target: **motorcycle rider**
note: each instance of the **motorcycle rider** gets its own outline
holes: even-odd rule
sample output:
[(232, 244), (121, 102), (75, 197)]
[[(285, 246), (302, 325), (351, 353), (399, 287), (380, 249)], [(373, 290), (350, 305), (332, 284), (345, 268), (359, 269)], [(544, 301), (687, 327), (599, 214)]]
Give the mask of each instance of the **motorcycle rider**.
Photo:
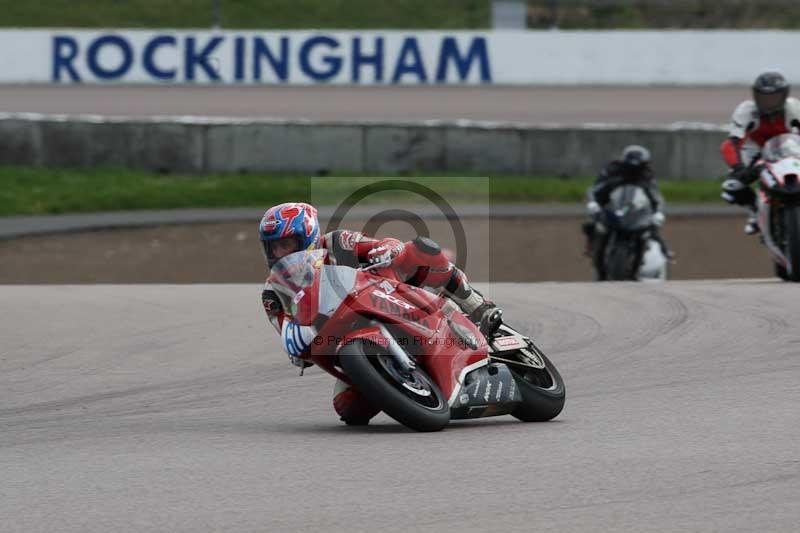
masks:
[[(429, 238), (420, 237), (405, 243), (393, 238), (373, 239), (358, 231), (338, 230), (321, 236), (316, 208), (306, 203), (283, 203), (266, 210), (259, 226), (259, 232), (264, 254), (269, 268), (282, 258), (292, 253), (304, 250), (326, 249), (326, 263), (355, 267), (374, 265), (390, 268), (405, 282), (413, 285), (442, 289), (487, 336), (502, 324), (502, 311), (468, 283), (465, 274), (450, 262), (437, 244)], [(379, 412), (358, 391), (338, 379), (334, 389), (333, 406), (344, 422), (350, 425), (364, 425)], [(284, 338), (292, 324), (286, 318), (279, 299), (267, 281), (262, 292), (262, 302), (270, 322)], [(301, 368), (312, 365), (291, 352), (287, 344), (290, 361)]]
[(753, 100), (746, 100), (738, 105), (732, 115), (729, 136), (720, 146), (723, 158), (730, 168), (729, 178), (723, 182), (721, 197), (729, 203), (749, 207), (750, 213), (744, 229), (747, 234), (754, 234), (759, 231), (756, 215), (756, 196), (750, 185), (757, 180), (760, 170), (753, 164), (758, 160), (762, 146), (770, 139), (778, 135), (800, 130), (800, 100), (788, 96), (791, 87), (782, 74), (773, 70), (759, 74), (752, 87)]
[(608, 203), (613, 190), (619, 186), (627, 184), (634, 184), (642, 187), (650, 201), (654, 212), (653, 219), (653, 238), (660, 243), (665, 255), (670, 259), (673, 255), (667, 248), (656, 229), (664, 224), (666, 218), (662, 211), (664, 200), (657, 187), (650, 163), (650, 151), (639, 145), (629, 145), (624, 148), (619, 159), (612, 160), (601, 170), (595, 182), (587, 191), (587, 211), (591, 220), (581, 227), (587, 239), (584, 254), (593, 258), (599, 281), (605, 280), (606, 275), (603, 266), (603, 257), (608, 238), (607, 233), (599, 231), (599, 215)]

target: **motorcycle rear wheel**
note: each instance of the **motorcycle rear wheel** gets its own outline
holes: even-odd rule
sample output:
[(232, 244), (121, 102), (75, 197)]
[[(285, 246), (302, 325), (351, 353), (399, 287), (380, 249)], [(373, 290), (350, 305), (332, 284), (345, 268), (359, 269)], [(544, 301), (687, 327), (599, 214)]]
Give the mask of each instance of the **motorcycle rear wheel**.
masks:
[(410, 374), (406, 374), (396, 367), (392, 357), (378, 345), (361, 341), (357, 341), (343, 347), (339, 354), (339, 361), (343, 369), (354, 385), (372, 404), (400, 423), (414, 430), (424, 432), (440, 431), (450, 422), (450, 410), (448, 402), (439, 388), (425, 372), (418, 367)]
[(535, 422), (551, 420), (560, 414), (563, 409), (565, 401), (565, 387), (563, 379), (553, 363), (542, 352), (537, 350), (545, 365), (545, 369), (536, 369), (519, 365), (510, 364), (509, 368), (513, 374), (523, 401), (511, 414), (520, 420), (527, 422)]

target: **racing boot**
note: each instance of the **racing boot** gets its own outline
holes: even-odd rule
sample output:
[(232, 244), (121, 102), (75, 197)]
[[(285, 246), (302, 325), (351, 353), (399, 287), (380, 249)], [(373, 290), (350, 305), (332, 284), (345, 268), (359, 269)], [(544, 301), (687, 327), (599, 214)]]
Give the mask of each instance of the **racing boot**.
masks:
[(367, 399), (358, 391), (343, 381), (337, 379), (334, 388), (333, 406), (342, 421), (349, 425), (365, 426), (369, 424), (370, 419), (378, 414), (380, 410), (371, 405)]
[(756, 211), (752, 210), (749, 215), (746, 223), (744, 227), (744, 232), (748, 235), (752, 235), (756, 234), (760, 232), (760, 228), (758, 224), (758, 220)]
[(749, 210), (749, 215), (746, 223), (744, 227), (744, 232), (749, 235), (753, 235), (760, 232), (757, 217), (757, 207), (755, 194), (748, 184), (754, 180), (750, 179), (745, 179), (746, 183), (736, 178), (731, 178), (724, 181), (722, 185), (723, 192), (721, 193), (721, 197), (728, 202), (732, 204), (746, 206)]
[(470, 315), (470, 319), (477, 323), (484, 336), (489, 337), (502, 325), (502, 319), (503, 311), (492, 302), (486, 300)]
[(475, 324), (479, 326), (482, 333), (488, 337), (498, 329), (502, 323), (502, 310), (496, 306), (493, 302), (486, 300), (478, 290), (470, 286), (466, 280), (466, 276), (459, 270), (454, 268), (453, 276), (445, 288), (446, 293)]

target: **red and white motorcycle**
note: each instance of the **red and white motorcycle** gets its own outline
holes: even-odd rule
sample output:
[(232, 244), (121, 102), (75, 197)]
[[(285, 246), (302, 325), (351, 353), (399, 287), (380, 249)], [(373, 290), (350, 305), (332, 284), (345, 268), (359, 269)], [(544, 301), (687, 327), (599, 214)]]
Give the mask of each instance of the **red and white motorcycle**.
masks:
[(273, 266), (269, 279), (287, 314), (282, 336), (288, 352), (314, 363), (330, 374), (356, 387), (371, 403), (402, 424), (419, 431), (435, 431), (443, 429), (451, 419), (484, 417), (509, 414), (523, 421), (542, 421), (552, 419), (562, 411), (565, 398), (564, 382), (555, 367), (530, 339), (504, 324), (488, 338), (449, 299), (401, 282), (391, 268), (366, 270), (325, 264), (323, 250), (297, 252), (286, 256)]
[(759, 175), (759, 189), (757, 197), (758, 219), (764, 242), (774, 263), (776, 275), (785, 280), (796, 282), (800, 281), (800, 179), (800, 134), (788, 133), (771, 138), (763, 147), (761, 158), (757, 163), (761, 168)]

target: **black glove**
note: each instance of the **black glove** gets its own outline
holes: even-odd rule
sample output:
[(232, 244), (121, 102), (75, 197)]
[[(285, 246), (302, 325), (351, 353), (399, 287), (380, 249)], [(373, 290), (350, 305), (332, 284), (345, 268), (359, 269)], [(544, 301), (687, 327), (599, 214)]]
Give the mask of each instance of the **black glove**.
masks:
[(748, 167), (741, 163), (737, 163), (737, 164), (733, 166), (729, 174), (729, 178), (738, 180), (743, 183), (746, 183), (746, 178), (749, 173)]
[(757, 180), (760, 173), (763, 168), (762, 164), (748, 167), (741, 163), (739, 163), (733, 167), (729, 175), (730, 179), (735, 179), (746, 185), (750, 184)]
[(726, 180), (722, 184), (722, 192), (720, 196), (730, 204), (754, 207), (755, 205), (755, 194), (749, 186), (738, 179), (731, 178)]
[(277, 317), (283, 310), (282, 305), (277, 295), (274, 291), (265, 288), (262, 292), (262, 303), (269, 318)]

